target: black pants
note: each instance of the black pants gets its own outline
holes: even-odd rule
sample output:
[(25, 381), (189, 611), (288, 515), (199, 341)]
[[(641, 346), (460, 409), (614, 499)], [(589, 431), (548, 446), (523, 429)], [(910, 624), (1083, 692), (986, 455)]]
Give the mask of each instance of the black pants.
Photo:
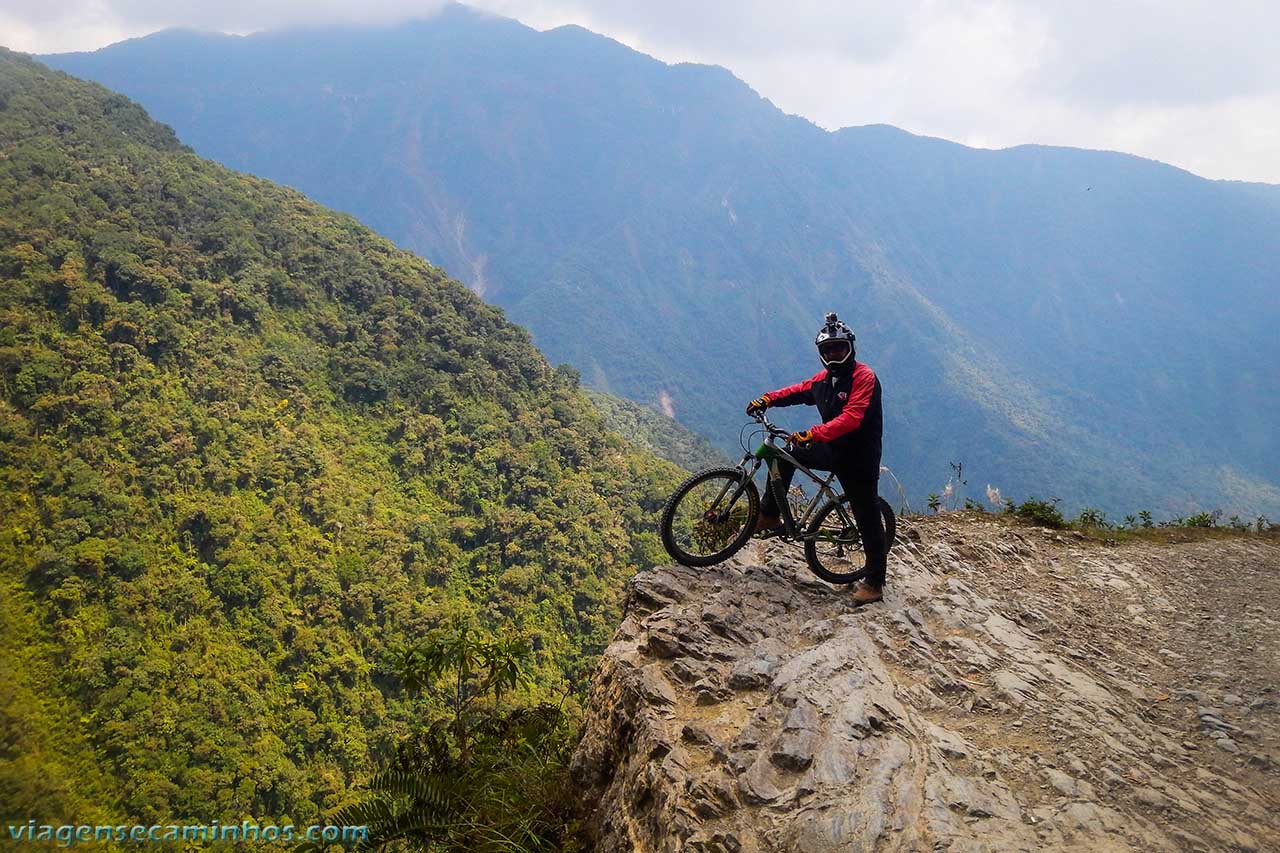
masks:
[[(834, 471), (849, 502), (862, 539), (868, 570), (865, 583), (875, 586), (884, 585), (886, 570), (886, 538), (879, 506), (878, 487), (879, 467), (863, 472), (841, 464), (826, 444), (816, 443), (807, 447), (795, 449), (792, 454), (799, 462), (811, 469), (822, 471)], [(781, 492), (785, 495), (795, 472), (795, 466), (783, 460), (777, 460)], [(769, 516), (779, 516), (779, 510), (772, 488), (766, 488), (761, 504), (761, 514)]]

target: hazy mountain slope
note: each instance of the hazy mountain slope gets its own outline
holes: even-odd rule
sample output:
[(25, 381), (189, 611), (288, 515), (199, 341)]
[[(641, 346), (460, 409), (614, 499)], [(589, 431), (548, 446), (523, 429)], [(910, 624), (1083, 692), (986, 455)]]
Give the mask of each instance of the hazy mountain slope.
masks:
[(606, 426), (635, 445), (690, 471), (728, 463), (728, 458), (702, 437), (692, 432), (664, 414), (644, 405), (597, 391), (586, 391), (587, 395), (600, 413)]
[[(1278, 277), (1272, 261), (1280, 251), (1280, 193), (1256, 198), (1240, 186), (1206, 181), (1163, 164), (1115, 154), (1027, 146), (1002, 152), (972, 151), (886, 129), (843, 130), (838, 136), (853, 163), (875, 161), (876, 171), (861, 167), (849, 190), (861, 189), (881, 213), (869, 218), (881, 243), (894, 248), (889, 261), (919, 281), (929, 281), (929, 298), (1006, 363), (1019, 364), (1032, 354), (1031, 373), (1047, 395), (1086, 412), (1098, 405), (1112, 430), (1130, 433), (1150, 447), (1171, 436), (1222, 459), (1234, 459), (1273, 480), (1280, 476), (1267, 432), (1280, 420), (1280, 398), (1273, 394), (1275, 375), (1266, 365), (1280, 345), (1268, 330), (1276, 318)], [(926, 222), (931, 230), (910, 247), (900, 236)]]
[(807, 375), (817, 366), (809, 342), (822, 311), (836, 307), (853, 320), (865, 356), (884, 378), (888, 411), (887, 460), (917, 497), (942, 485), (949, 460), (962, 459), (978, 484), (1063, 496), (1070, 504), (1183, 511), (1203, 506), (1280, 512), (1280, 377), (1267, 367), (1279, 358), (1276, 256), (1280, 258), (1280, 195), (1253, 186), (1205, 181), (1169, 167), (1125, 155), (1032, 147), (984, 152), (879, 126), (829, 133), (779, 111), (722, 68), (661, 63), (577, 27), (539, 33), (508, 20), (451, 7), (434, 19), (392, 27), (271, 33), (239, 38), (171, 32), (49, 61), (137, 96), (208, 156), (306, 189), (439, 262), (526, 324), (552, 359), (574, 363), (591, 386), (651, 403), (666, 393), (680, 420), (730, 448), (743, 402), (763, 389)]
[(680, 472), (609, 433), (570, 371), (552, 369), (521, 330), (458, 283), (355, 222), (288, 190), (201, 160), (126, 98), (0, 51), (0, 518), (0, 682), (0, 800), (4, 814), (81, 822), (243, 816), (313, 818), (368, 774), (371, 762), (433, 708), (402, 693), (386, 674), (389, 654), (451, 616), (515, 625), (531, 636), (537, 648), (537, 697), (581, 678), (618, 619), (618, 588), (659, 551), (653, 517)]

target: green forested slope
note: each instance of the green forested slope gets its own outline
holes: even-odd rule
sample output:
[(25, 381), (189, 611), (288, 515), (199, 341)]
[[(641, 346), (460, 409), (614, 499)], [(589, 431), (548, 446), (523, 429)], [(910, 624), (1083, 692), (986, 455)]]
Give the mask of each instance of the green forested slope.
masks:
[(334, 804), (423, 710), (404, 698), (386, 674), (387, 652), (453, 614), (514, 624), (532, 635), (538, 656), (538, 693), (578, 680), (616, 618), (618, 584), (659, 550), (649, 525), (675, 470), (607, 432), (570, 372), (551, 369), (522, 330), (425, 262), (295, 192), (201, 161), (127, 99), (0, 51), (0, 718), (0, 816), (43, 819), (310, 818)]
[(706, 439), (683, 426), (677, 421), (652, 408), (633, 401), (596, 391), (589, 390), (585, 393), (601, 414), (607, 427), (640, 447), (689, 471), (727, 463), (727, 458)]

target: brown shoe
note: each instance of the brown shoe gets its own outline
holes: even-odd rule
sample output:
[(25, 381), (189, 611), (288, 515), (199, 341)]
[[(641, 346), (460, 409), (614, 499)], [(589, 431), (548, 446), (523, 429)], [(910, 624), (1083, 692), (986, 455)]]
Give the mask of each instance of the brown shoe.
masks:
[(776, 515), (770, 516), (760, 513), (753, 530), (753, 534), (759, 533), (763, 531), (781, 526), (781, 517)]
[(862, 581), (858, 581), (853, 585), (851, 593), (851, 597), (856, 606), (859, 606), (883, 600), (883, 588), (879, 586), (872, 586)]

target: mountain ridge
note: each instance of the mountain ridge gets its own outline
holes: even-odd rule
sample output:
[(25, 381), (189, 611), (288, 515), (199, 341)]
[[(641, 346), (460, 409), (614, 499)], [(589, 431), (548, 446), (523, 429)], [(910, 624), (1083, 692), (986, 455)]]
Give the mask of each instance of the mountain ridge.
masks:
[(322, 24), (265, 29), (246, 33), (230, 33), (213, 29), (180, 26), (168, 27), (92, 49), (28, 55), (44, 62), (66, 57), (83, 57), (135, 43), (184, 37), (209, 37), (232, 40), (311, 35), (329, 33), (348, 33), (354, 29), (382, 31), (408, 27), (429, 25), (441, 15), (448, 14), (485, 21), (515, 24), (531, 33), (540, 34), (562, 33), (592, 43), (603, 41), (615, 45), (624, 52), (675, 69), (681, 67), (726, 75), (784, 117), (801, 121), (822, 133), (832, 135), (882, 128), (920, 140), (936, 141), (971, 151), (1005, 152), (1023, 148), (1040, 148), (1059, 151), (1076, 151), (1121, 156), (1159, 164), (1209, 181), (1280, 188), (1280, 183), (1242, 179), (1208, 178), (1183, 167), (1154, 158), (1114, 149), (1050, 143), (1024, 142), (997, 147), (971, 145), (944, 137), (915, 131), (884, 122), (872, 122), (827, 129), (802, 114), (787, 112), (726, 66), (719, 63), (686, 60), (668, 61), (646, 53), (604, 33), (599, 33), (579, 24), (569, 23), (541, 30), (509, 17), (457, 2), (448, 2), (440, 13), (389, 22), (370, 24)]
[(582, 25), (570, 23), (540, 30), (512, 18), (457, 2), (448, 2), (437, 14), (371, 24), (340, 23), (293, 26), (242, 33), (178, 26), (165, 28), (92, 49), (41, 54), (25, 54), (40, 61), (55, 63), (88, 57), (107, 51), (184, 39), (187, 46), (206, 38), (246, 42), (257, 40), (289, 40), (311, 36), (346, 36), (354, 32), (363, 34), (384, 33), (429, 26), (446, 17), (501, 25), (526, 34), (571, 36), (589, 47), (607, 43), (617, 52), (672, 69), (686, 69), (728, 78), (734, 86), (746, 91), (783, 117), (801, 122), (813, 130), (831, 136), (882, 129), (914, 139), (940, 143), (973, 152), (1008, 152), (1023, 149), (1041, 149), (1066, 152), (1084, 152), (1122, 157), (1156, 164), (1216, 183), (1279, 187), (1277, 183), (1239, 179), (1219, 179), (1202, 176), (1190, 170), (1155, 158), (1115, 149), (1033, 142), (1025, 142), (997, 147), (971, 145), (944, 137), (914, 131), (884, 122), (840, 126), (832, 129), (824, 128), (802, 114), (786, 112), (723, 64), (689, 60), (667, 61), (646, 53), (606, 34), (595, 32)]

